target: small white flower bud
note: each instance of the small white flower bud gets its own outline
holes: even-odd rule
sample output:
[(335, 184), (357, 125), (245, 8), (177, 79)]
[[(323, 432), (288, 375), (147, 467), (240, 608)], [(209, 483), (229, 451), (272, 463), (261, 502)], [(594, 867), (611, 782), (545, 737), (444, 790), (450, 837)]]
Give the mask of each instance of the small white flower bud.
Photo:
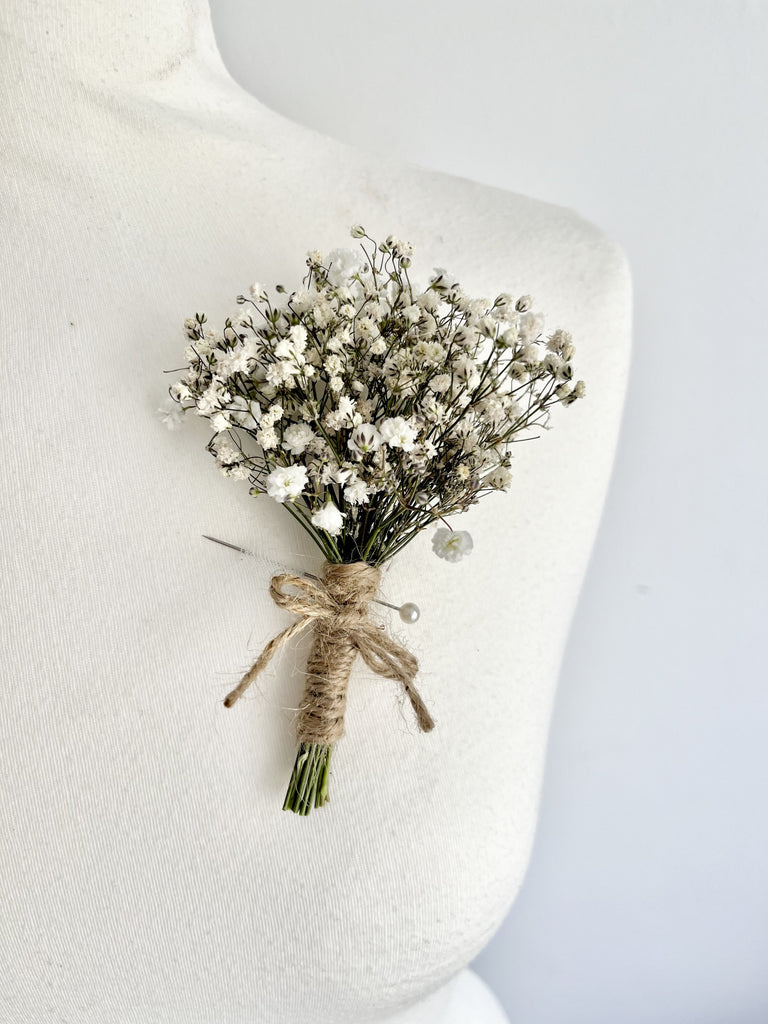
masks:
[(455, 531), (443, 527), (436, 530), (432, 540), (433, 551), (440, 557), (451, 562), (456, 562), (466, 555), (471, 553), (473, 545), (471, 535), (465, 531)]
[(318, 510), (311, 515), (311, 524), (333, 536), (338, 535), (341, 531), (346, 513), (342, 513), (329, 498), (324, 505)]

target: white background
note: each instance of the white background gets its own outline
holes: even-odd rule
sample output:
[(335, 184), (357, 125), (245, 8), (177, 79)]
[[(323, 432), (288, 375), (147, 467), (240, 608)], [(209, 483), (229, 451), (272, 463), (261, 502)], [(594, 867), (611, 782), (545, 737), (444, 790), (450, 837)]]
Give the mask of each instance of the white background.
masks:
[(233, 76), (267, 105), (296, 121), (352, 144), (570, 207), (597, 223), (626, 249), (636, 286), (634, 351), (626, 413), (609, 500), (567, 652), (552, 732), (538, 835), (526, 884), (507, 921), (474, 966), (495, 990), (514, 1024), (764, 1024), (768, 1019), (768, 767), (764, 637), (768, 503), (766, 479), (766, 316), (768, 3), (635, 0), (439, 3), (411, 0), (382, 3), (212, 0), (213, 21), (222, 54)]

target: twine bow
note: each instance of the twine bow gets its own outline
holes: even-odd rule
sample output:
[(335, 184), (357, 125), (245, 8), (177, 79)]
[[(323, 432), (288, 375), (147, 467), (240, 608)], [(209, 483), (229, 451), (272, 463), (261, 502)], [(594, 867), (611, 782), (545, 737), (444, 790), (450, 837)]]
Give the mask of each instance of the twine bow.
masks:
[(270, 584), (270, 596), (278, 606), (301, 617), (268, 642), (255, 662), (224, 700), (226, 708), (234, 704), (282, 646), (310, 624), (314, 624), (314, 640), (307, 664), (307, 681), (297, 723), (297, 737), (300, 742), (332, 745), (342, 736), (347, 687), (353, 663), (359, 653), (372, 672), (400, 683), (412, 706), (421, 730), (428, 733), (435, 724), (413, 682), (419, 666), (417, 659), (368, 619), (368, 604), (377, 592), (381, 571), (363, 562), (347, 564), (324, 563), (322, 580), (314, 580), (288, 573), (274, 576)]

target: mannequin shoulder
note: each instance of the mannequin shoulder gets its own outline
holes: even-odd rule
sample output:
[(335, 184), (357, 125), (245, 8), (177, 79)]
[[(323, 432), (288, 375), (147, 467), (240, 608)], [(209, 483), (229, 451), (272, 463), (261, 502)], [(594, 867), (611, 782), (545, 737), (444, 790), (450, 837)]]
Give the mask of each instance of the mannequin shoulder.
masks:
[[(211, 175), (215, 180), (218, 160), (223, 161), (229, 186), (236, 191), (240, 177), (258, 182), (263, 190), (290, 188), (298, 215), (304, 198), (310, 203), (319, 227), (324, 221), (336, 233), (339, 221), (348, 224), (363, 222), (374, 238), (394, 233), (414, 243), (424, 255), (449, 260), (456, 251), (455, 270), (476, 265), (486, 281), (495, 266), (501, 271), (500, 291), (515, 287), (509, 276), (522, 267), (521, 284), (555, 270), (561, 283), (572, 278), (579, 286), (622, 293), (628, 299), (631, 293), (630, 267), (624, 250), (596, 225), (571, 209), (448, 173), (431, 170), (379, 153), (361, 149), (294, 121), (267, 107), (226, 75), (193, 99), (184, 91), (165, 104), (156, 95), (140, 111), (152, 129), (156, 146), (165, 137), (175, 151), (206, 152)], [(130, 113), (142, 120), (134, 106)]]
[(506, 275), (531, 281), (547, 280), (555, 274), (562, 287), (568, 283), (598, 293), (615, 292), (625, 299), (630, 299), (632, 288), (629, 261), (623, 247), (598, 226), (574, 210), (496, 187), (488, 186), (460, 177), (410, 166), (404, 176), (403, 194), (422, 198), (420, 217), (422, 229), (433, 223), (435, 242), (441, 246), (459, 248), (464, 262), (481, 263), (486, 272), (495, 267), (505, 268)]
[(401, 171), (399, 181), (392, 181), (393, 205), (405, 223), (402, 236), (416, 243), (416, 259), (431, 260), (454, 273), (466, 292), (474, 297), (492, 296), (501, 292), (532, 296), (534, 308), (544, 313), (547, 329), (564, 328), (573, 334), (578, 356), (578, 376), (585, 378), (593, 397), (591, 426), (612, 437), (620, 417), (630, 373), (632, 344), (633, 292), (630, 264), (624, 249), (597, 225), (571, 209), (459, 177), (410, 166)]
[[(349, 223), (363, 222), (374, 238), (393, 233), (416, 244), (425, 255), (457, 252), (463, 266), (480, 261), (485, 272), (494, 266), (506, 268), (505, 279), (516, 266), (526, 266), (535, 277), (537, 268), (557, 268), (561, 281), (564, 267), (580, 282), (631, 294), (630, 264), (622, 247), (595, 224), (569, 208), (455, 175), (426, 168), (379, 153), (366, 151), (295, 122), (267, 108), (235, 85), (236, 102), (228, 101), (226, 107), (238, 126), (235, 137), (252, 141), (258, 162), (264, 159), (263, 139), (270, 138), (269, 146), (278, 164), (311, 166), (314, 186), (324, 193), (326, 210), (337, 219), (344, 209)], [(214, 131), (222, 132), (221, 120), (217, 118)]]
[(604, 364), (606, 373), (615, 380), (627, 377), (631, 348), (633, 292), (630, 265), (624, 249), (598, 226), (571, 209), (455, 176), (408, 165), (384, 175), (380, 167), (363, 173), (370, 180), (374, 228), (399, 235), (414, 243), (419, 267), (439, 265), (453, 273), (470, 296), (491, 296), (501, 292), (533, 296), (534, 306), (546, 314), (547, 326), (570, 329), (589, 348), (591, 359)]

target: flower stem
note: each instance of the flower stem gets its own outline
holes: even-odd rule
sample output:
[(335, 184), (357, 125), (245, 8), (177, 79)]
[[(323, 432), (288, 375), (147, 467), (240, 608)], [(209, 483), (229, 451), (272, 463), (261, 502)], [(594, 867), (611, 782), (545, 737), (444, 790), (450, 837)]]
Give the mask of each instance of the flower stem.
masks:
[(308, 815), (313, 806), (320, 807), (328, 800), (329, 768), (332, 746), (310, 743), (300, 743), (282, 810), (289, 810), (302, 815)]

